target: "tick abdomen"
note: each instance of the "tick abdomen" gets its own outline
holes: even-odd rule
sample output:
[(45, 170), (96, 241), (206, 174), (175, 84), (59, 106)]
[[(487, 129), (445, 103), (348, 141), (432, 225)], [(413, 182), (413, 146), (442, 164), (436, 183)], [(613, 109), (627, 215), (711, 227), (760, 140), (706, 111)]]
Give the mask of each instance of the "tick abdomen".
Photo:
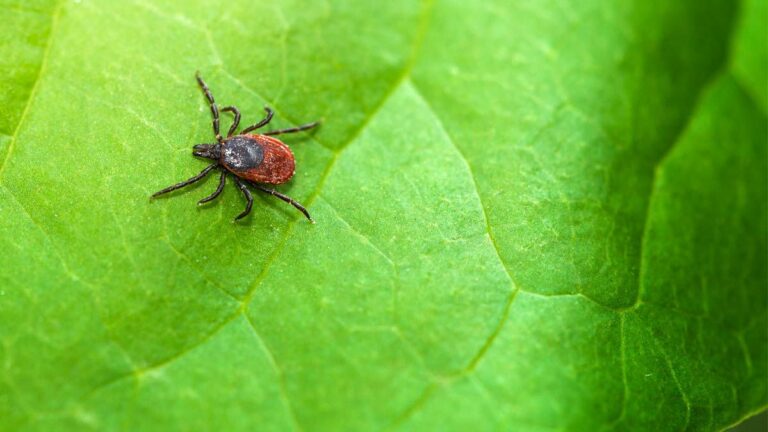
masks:
[(277, 139), (265, 135), (251, 134), (233, 136), (222, 143), (220, 163), (238, 176), (258, 183), (277, 184), (285, 183), (294, 175), (295, 169), (294, 157), (289, 147)]

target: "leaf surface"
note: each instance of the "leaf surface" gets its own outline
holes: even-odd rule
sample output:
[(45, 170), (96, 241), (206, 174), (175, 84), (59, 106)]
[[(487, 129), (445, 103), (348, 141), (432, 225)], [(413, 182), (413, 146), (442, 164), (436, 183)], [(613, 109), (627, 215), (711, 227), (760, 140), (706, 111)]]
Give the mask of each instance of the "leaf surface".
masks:
[[(534, 2), (437, 0), (420, 2), (177, 2), (40, 1), (0, 3), (0, 67), (0, 187), (0, 430), (434, 430), (678, 430), (719, 430), (765, 408), (768, 401), (766, 229), (768, 67), (763, 0), (728, 1)], [(216, 178), (150, 202), (150, 193), (198, 173), (205, 165), (191, 157), (191, 145), (213, 141), (208, 108), (192, 77), (200, 70), (221, 106), (238, 105), (247, 125), (261, 120), (265, 103), (275, 109), (275, 129), (323, 118), (317, 133), (284, 136), (296, 155), (297, 177), (279, 189), (306, 205), (318, 223), (312, 225), (286, 203), (258, 195), (252, 215), (239, 224), (229, 223), (245, 203), (231, 183), (217, 201), (195, 209), (195, 202), (215, 188)]]

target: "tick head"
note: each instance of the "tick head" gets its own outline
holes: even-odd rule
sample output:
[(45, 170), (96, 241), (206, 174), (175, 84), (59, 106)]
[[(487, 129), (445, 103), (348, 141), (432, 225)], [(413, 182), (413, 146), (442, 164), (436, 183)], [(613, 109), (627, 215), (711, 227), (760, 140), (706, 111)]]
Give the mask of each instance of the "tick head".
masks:
[(220, 158), (220, 144), (198, 144), (193, 147), (193, 155), (195, 156), (207, 158), (217, 160)]

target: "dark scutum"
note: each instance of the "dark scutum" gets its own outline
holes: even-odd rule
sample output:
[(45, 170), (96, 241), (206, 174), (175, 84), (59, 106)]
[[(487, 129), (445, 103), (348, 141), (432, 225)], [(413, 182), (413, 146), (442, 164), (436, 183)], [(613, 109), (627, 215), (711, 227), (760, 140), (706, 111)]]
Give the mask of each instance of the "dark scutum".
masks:
[(221, 163), (227, 165), (230, 169), (238, 171), (243, 171), (256, 168), (261, 164), (264, 158), (264, 153), (262, 147), (253, 139), (243, 136), (236, 136), (227, 140), (222, 147)]

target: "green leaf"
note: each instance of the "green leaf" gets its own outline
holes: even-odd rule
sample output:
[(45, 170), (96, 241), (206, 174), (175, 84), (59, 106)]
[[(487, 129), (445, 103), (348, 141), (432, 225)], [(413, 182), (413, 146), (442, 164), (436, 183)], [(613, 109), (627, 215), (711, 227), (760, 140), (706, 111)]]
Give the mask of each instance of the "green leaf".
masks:
[[(267, 2), (50, 0), (0, 2), (0, 247), (0, 430), (720, 430), (768, 407), (767, 273), (768, 119), (766, 1), (581, 1)], [(232, 225), (245, 202), (231, 183), (215, 202), (196, 209), (195, 202), (215, 189), (216, 178), (150, 202), (152, 192), (198, 173), (205, 165), (191, 156), (191, 145), (213, 141), (208, 107), (193, 79), (199, 69), (221, 105), (238, 105), (248, 125), (261, 119), (265, 103), (276, 110), (273, 128), (324, 119), (316, 133), (283, 136), (297, 156), (297, 177), (279, 189), (306, 205), (318, 223), (313, 225), (286, 203), (261, 194), (250, 217)]]

